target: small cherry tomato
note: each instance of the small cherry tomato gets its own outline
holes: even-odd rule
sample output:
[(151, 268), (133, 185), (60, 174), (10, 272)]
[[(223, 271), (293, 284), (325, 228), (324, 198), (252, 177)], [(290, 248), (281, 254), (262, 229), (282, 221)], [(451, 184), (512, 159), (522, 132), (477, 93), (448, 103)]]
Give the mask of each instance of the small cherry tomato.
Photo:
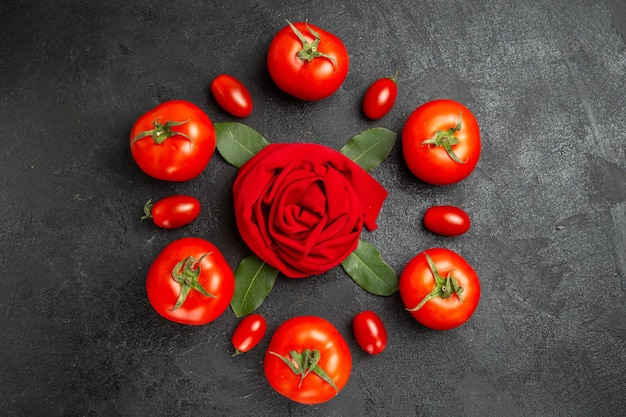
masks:
[(387, 341), (387, 334), (386, 329), (382, 321), (378, 315), (372, 311), (368, 310), (358, 313), (353, 320), (353, 331), (358, 344), (363, 348), (363, 350), (372, 355), (376, 355), (380, 353), (385, 349)]
[(210, 89), (218, 104), (226, 111), (236, 117), (247, 117), (252, 113), (253, 107), (253, 101), (250, 93), (243, 83), (234, 77), (226, 74), (220, 74), (211, 83)]
[(184, 195), (177, 195), (164, 198), (152, 204), (152, 200), (148, 200), (144, 206), (144, 215), (141, 219), (152, 219), (156, 226), (167, 229), (171, 229), (187, 225), (196, 219), (200, 213), (201, 207), (200, 203), (195, 197)]
[(381, 78), (377, 80), (369, 87), (364, 96), (362, 104), (363, 111), (366, 116), (373, 120), (379, 119), (386, 115), (392, 108), (396, 100), (397, 94), (396, 74), (391, 77)]
[(235, 355), (249, 351), (254, 347), (262, 340), (266, 333), (267, 327), (266, 321), (262, 315), (258, 314), (250, 314), (242, 319), (234, 331), (231, 341), (236, 350)]
[(450, 250), (442, 248), (432, 248), (418, 254), (407, 264), (400, 275), (399, 284), (399, 290), (404, 306), (417, 321), (426, 327), (435, 330), (446, 330), (454, 328), (463, 324), (471, 317), (477, 307), (480, 297), (480, 284), (478, 276), (474, 270), (465, 259), (458, 254)]
[(464, 211), (457, 207), (449, 205), (441, 205), (428, 208), (424, 216), (424, 224), (427, 229), (434, 233), (446, 236), (457, 236), (466, 233), (470, 227), (470, 216)]

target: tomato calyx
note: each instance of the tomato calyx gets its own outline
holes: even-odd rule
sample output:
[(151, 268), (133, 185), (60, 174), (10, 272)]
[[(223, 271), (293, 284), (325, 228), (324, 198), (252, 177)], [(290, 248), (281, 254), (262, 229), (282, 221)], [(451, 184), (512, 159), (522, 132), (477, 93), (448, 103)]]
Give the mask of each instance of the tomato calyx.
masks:
[(152, 211), (152, 207), (155, 205), (152, 203), (152, 199), (149, 199), (145, 204), (143, 209), (145, 214), (145, 215), (141, 217), (142, 220), (149, 219), (153, 218)]
[(452, 160), (463, 165), (468, 161), (463, 161), (453, 152), (452, 146), (459, 143), (459, 139), (454, 135), (462, 128), (462, 113), (460, 113), (456, 126), (446, 130), (437, 130), (431, 138), (423, 141), (421, 145), (432, 145), (436, 147), (440, 146), (443, 147)]
[(426, 304), (430, 300), (438, 297), (443, 299), (447, 299), (455, 295), (460, 299), (463, 291), (463, 288), (459, 286), (457, 279), (451, 275), (451, 270), (444, 279), (441, 275), (440, 275), (431, 257), (427, 254), (425, 254), (426, 259), (435, 281), (435, 286), (432, 291), (425, 296), (415, 308), (407, 308), (407, 310), (413, 312), (418, 310)]
[(147, 130), (140, 133), (131, 140), (131, 145), (137, 141), (145, 137), (151, 136), (155, 144), (161, 144), (167, 139), (173, 136), (178, 135), (183, 137), (191, 141), (190, 137), (184, 133), (176, 131), (172, 131), (171, 127), (179, 126), (189, 122), (189, 119), (184, 121), (166, 121), (165, 124), (161, 123), (158, 118), (153, 121), (153, 129)]
[(297, 53), (297, 57), (303, 61), (310, 63), (313, 59), (322, 57), (330, 60), (335, 70), (336, 70), (337, 61), (333, 57), (318, 50), (318, 47), (321, 39), (320, 35), (307, 24), (306, 25), (307, 30), (314, 36), (315, 40), (311, 43), (309, 43), (302, 33), (287, 19), (287, 22), (294, 33), (302, 43), (302, 49)]
[(174, 306), (170, 311), (174, 311), (182, 306), (191, 290), (199, 291), (203, 295), (212, 298), (216, 298), (216, 296), (208, 292), (199, 282), (199, 278), (201, 271), (200, 263), (204, 257), (208, 256), (210, 252), (197, 259), (191, 255), (176, 264), (172, 270), (171, 277), (182, 286), (177, 300)]
[(321, 358), (321, 352), (316, 349), (305, 349), (301, 352), (294, 350), (290, 350), (290, 358), (271, 351), (269, 353), (281, 359), (291, 370), (294, 374), (300, 376), (300, 381), (298, 387), (299, 389), (305, 377), (312, 373), (316, 374), (319, 377), (334, 388), (337, 393), (339, 392), (337, 386), (324, 369), (319, 366), (319, 362)]

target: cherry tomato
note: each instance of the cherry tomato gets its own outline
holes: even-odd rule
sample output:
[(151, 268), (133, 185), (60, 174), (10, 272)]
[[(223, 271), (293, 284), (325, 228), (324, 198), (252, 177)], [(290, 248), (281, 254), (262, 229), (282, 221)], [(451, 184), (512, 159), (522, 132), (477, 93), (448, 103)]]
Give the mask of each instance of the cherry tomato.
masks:
[(457, 207), (449, 205), (442, 205), (440, 206), (433, 206), (427, 209), (424, 216), (424, 224), (427, 229), (434, 233), (446, 236), (456, 236), (466, 233), (470, 227), (470, 217), (465, 211)]
[(161, 104), (139, 117), (131, 129), (130, 140), (131, 153), (138, 166), (147, 174), (157, 179), (177, 182), (186, 181), (196, 177), (204, 170), (214, 153), (216, 142), (215, 133), (213, 124), (204, 111), (194, 104), (186, 101), (178, 100), (173, 100)]
[(369, 87), (364, 96), (362, 104), (363, 111), (366, 116), (373, 120), (379, 119), (386, 115), (392, 108), (395, 102), (397, 95), (396, 75), (391, 77), (381, 78), (377, 80)]
[(402, 133), (402, 145), (404, 158), (409, 168), (415, 176), (425, 182), (437, 185), (442, 185), (456, 183), (467, 177), (474, 169), (479, 159), (481, 148), (479, 126), (473, 114), (466, 107), (459, 103), (451, 100), (434, 100), (420, 106), (411, 114), (405, 123)]
[(352, 367), (352, 358), (348, 345), (338, 330), (329, 322), (323, 318), (312, 316), (301, 316), (289, 319), (279, 326), (271, 338), (264, 360), (264, 373), (270, 385), (280, 394), (294, 401), (305, 404), (315, 404), (327, 401), (335, 397), (344, 387), (349, 379)]
[(360, 345), (363, 350), (372, 355), (376, 355), (380, 353), (386, 348), (387, 340), (387, 333), (384, 324), (378, 315), (372, 311), (367, 310), (359, 313), (353, 318), (353, 331), (358, 344)]
[(233, 271), (217, 247), (204, 239), (188, 237), (176, 240), (165, 247), (153, 262), (148, 271), (146, 283), (148, 299), (155, 310), (164, 317), (178, 323), (199, 325), (208, 323), (213, 321), (223, 313), (229, 305), (233, 295), (235, 282)]
[(271, 77), (277, 86), (286, 93), (300, 99), (313, 101), (325, 98), (333, 94), (341, 85), (347, 76), (349, 65), (349, 57), (346, 47), (338, 37), (309, 23), (301, 22), (292, 23), (288, 22), (288, 25), (278, 32), (270, 43), (267, 60), (268, 68)]
[(399, 282), (399, 291), (403, 302), (406, 308), (417, 321), (428, 328), (436, 330), (446, 330), (454, 328), (466, 322), (473, 314), (478, 304), (480, 296), (480, 284), (477, 274), (467, 261), (458, 254), (450, 250), (441, 248), (433, 248), (420, 253), (413, 258), (405, 267), (401, 274)]
[(148, 199), (144, 207), (144, 215), (141, 219), (152, 219), (156, 226), (167, 229), (171, 229), (183, 226), (189, 224), (197, 218), (200, 212), (201, 208), (200, 202), (194, 197), (185, 195), (177, 195), (163, 198), (155, 203)]
[(235, 354), (247, 352), (257, 345), (262, 340), (266, 333), (267, 327), (265, 318), (259, 314), (250, 314), (242, 319), (233, 333), (231, 341), (236, 350)]
[(236, 117), (247, 117), (252, 113), (253, 107), (253, 103), (251, 95), (243, 83), (234, 77), (226, 74), (220, 74), (211, 83), (210, 89), (218, 104), (226, 111)]

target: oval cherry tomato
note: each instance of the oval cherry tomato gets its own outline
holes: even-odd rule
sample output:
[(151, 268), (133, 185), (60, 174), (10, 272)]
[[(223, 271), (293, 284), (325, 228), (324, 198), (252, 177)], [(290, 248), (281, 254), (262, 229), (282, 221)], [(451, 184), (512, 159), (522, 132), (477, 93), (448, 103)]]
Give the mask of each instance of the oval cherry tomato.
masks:
[(366, 116), (373, 120), (379, 119), (386, 115), (392, 108), (395, 102), (397, 94), (396, 74), (395, 76), (378, 79), (369, 87), (364, 96), (362, 104), (363, 111)]
[(380, 353), (386, 348), (387, 340), (387, 334), (386, 329), (382, 321), (378, 315), (372, 311), (368, 310), (358, 313), (353, 320), (353, 331), (358, 344), (369, 354), (376, 355)]
[(347, 76), (349, 65), (349, 57), (346, 47), (338, 37), (309, 23), (301, 22), (292, 23), (288, 22), (288, 25), (278, 32), (270, 43), (267, 60), (268, 68), (271, 77), (278, 87), (286, 93), (303, 100), (320, 100), (333, 94), (341, 85)]
[(155, 203), (148, 199), (144, 207), (144, 215), (141, 219), (152, 219), (156, 226), (167, 229), (171, 229), (183, 226), (189, 224), (197, 218), (200, 212), (201, 208), (200, 202), (194, 197), (185, 195), (177, 195), (163, 198)]
[(428, 183), (439, 185), (451, 184), (460, 181), (468, 176), (474, 169), (479, 159), (481, 148), (479, 126), (473, 114), (466, 107), (459, 103), (451, 100), (435, 100), (424, 104), (416, 109), (408, 118), (403, 128), (402, 135), (402, 145), (404, 158), (409, 168), (416, 177)]
[(266, 333), (267, 326), (265, 318), (259, 314), (250, 314), (242, 319), (234, 331), (231, 341), (236, 350), (235, 355), (249, 351), (254, 347), (262, 340)]
[(294, 401), (305, 404), (315, 404), (327, 401), (335, 397), (344, 387), (349, 379), (352, 367), (352, 357), (346, 341), (335, 327), (325, 319), (313, 316), (293, 317), (281, 324), (272, 337), (264, 358), (264, 373), (270, 385), (280, 394)]
[(243, 83), (234, 77), (226, 74), (220, 74), (211, 83), (210, 89), (218, 104), (226, 111), (236, 117), (247, 117), (252, 113), (253, 107), (253, 101), (250, 93)]
[(211, 121), (204, 111), (194, 104), (186, 101), (178, 100), (173, 100), (161, 104), (139, 117), (131, 129), (130, 140), (131, 153), (138, 166), (147, 174), (157, 179), (180, 182), (189, 180), (199, 175), (206, 167), (214, 152), (216, 143), (214, 127)]
[(474, 312), (478, 304), (480, 296), (480, 283), (476, 273), (466, 260), (456, 253), (450, 250), (441, 248), (433, 248), (420, 253), (413, 258), (405, 267), (401, 274), (399, 282), (399, 290), (403, 303), (415, 319), (423, 325), (433, 330), (447, 330), (459, 326), (467, 321)]
[(213, 321), (223, 313), (229, 305), (233, 295), (235, 282), (233, 271), (217, 247), (204, 239), (189, 237), (176, 240), (165, 247), (161, 253), (154, 260), (148, 271), (146, 285), (148, 298), (152, 306), (161, 316), (178, 323), (199, 325), (208, 323)]
[(426, 228), (432, 232), (445, 236), (456, 236), (466, 233), (470, 227), (470, 216), (464, 211), (457, 207), (449, 205), (442, 205), (440, 206), (433, 206), (427, 209), (424, 216), (424, 224)]

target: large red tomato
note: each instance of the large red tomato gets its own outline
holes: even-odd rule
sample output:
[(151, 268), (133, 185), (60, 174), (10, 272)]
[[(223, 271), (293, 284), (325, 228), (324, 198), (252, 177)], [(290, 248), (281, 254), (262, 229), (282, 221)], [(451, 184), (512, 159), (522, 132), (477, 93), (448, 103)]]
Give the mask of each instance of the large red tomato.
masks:
[(294, 401), (305, 404), (315, 404), (327, 401), (335, 397), (344, 387), (349, 379), (352, 367), (352, 357), (346, 341), (335, 327), (325, 319), (313, 316), (301, 316), (292, 318), (286, 321), (276, 330), (271, 339), (264, 360), (264, 372), (269, 383), (277, 392)]
[(467, 321), (474, 312), (478, 304), (480, 296), (480, 284), (477, 274), (467, 261), (458, 254), (450, 250), (441, 248), (433, 248), (420, 253), (407, 264), (401, 274), (399, 282), (399, 290), (403, 303), (415, 319), (423, 325), (434, 330), (447, 330), (459, 326)]
[(320, 100), (333, 94), (341, 85), (347, 76), (349, 65), (349, 57), (346, 47), (338, 37), (309, 23), (301, 22), (292, 23), (288, 22), (289, 24), (277, 33), (270, 44), (267, 59), (268, 69), (271, 77), (278, 87), (286, 93), (303, 100)]
[(234, 294), (234, 274), (231, 268), (219, 250), (212, 243), (200, 238), (187, 237), (176, 240), (165, 247), (153, 262), (148, 271), (146, 283), (148, 299), (155, 310), (164, 317), (172, 321), (187, 324), (206, 324), (216, 319), (227, 309)]
[(130, 144), (132, 156), (140, 168), (147, 174), (157, 179), (177, 182), (186, 181), (196, 177), (203, 171), (209, 162), (215, 150), (216, 138), (213, 124), (204, 111), (194, 104), (183, 100), (173, 100), (162, 103), (138, 118), (131, 130), (130, 137)]
[(475, 168), (479, 159), (481, 148), (479, 128), (478, 122), (470, 110), (460, 103), (450, 100), (435, 100), (426, 103), (417, 108), (409, 117), (405, 123), (402, 133), (402, 146), (404, 158), (409, 168), (416, 177), (428, 183), (439, 185), (443, 185), (455, 183), (467, 177)]

